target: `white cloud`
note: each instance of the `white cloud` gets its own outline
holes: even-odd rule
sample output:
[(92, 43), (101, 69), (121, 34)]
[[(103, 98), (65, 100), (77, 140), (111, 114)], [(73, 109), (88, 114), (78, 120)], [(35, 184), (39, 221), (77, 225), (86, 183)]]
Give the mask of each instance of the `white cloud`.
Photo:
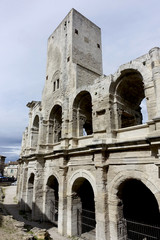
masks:
[(4, 149), (3, 153), (6, 154), (14, 154), (19, 155), (20, 153), (20, 146), (14, 147), (16, 146), (6, 146), (2, 148), (4, 148)]

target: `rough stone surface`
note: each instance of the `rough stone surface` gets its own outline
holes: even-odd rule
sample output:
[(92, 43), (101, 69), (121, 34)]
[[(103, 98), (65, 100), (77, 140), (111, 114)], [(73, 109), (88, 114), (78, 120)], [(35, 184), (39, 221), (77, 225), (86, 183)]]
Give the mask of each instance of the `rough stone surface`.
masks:
[[(138, 221), (145, 220), (146, 211), (153, 225), (155, 217), (148, 210), (141, 213), (140, 209), (147, 203), (150, 208), (156, 209), (160, 204), (160, 104), (160, 49), (156, 47), (152, 49), (146, 54), (120, 66), (115, 74), (107, 76), (102, 74), (101, 29), (81, 15), (76, 10), (72, 9), (62, 22), (48, 39), (47, 65), (46, 78), (41, 101), (33, 101), (27, 104), (30, 110), (29, 115), (29, 123), (23, 135), (21, 155), (19, 160), (17, 193), (20, 209), (24, 211), (31, 211), (33, 219), (39, 221), (49, 221), (58, 228), (58, 232), (63, 235), (74, 236), (86, 235), (87, 240), (91, 238), (87, 235), (92, 234), (92, 239), (101, 240), (109, 240), (126, 239), (126, 225), (121, 229), (124, 218), (132, 218)], [(142, 120), (141, 103), (144, 98), (149, 119)], [(137, 205), (133, 208), (137, 215), (131, 211), (133, 203), (129, 196), (132, 192)], [(144, 204), (139, 205), (145, 195)], [(138, 204), (135, 196), (139, 197)], [(129, 206), (129, 211), (124, 210)]]

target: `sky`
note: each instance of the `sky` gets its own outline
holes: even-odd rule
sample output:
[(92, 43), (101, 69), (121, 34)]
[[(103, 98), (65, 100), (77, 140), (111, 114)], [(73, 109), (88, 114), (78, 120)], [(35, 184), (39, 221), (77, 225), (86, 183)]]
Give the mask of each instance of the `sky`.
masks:
[(65, 1), (45, 0), (0, 0), (0, 81), (0, 155), (6, 156), (6, 162), (17, 160), (19, 157), (22, 135), (28, 124), (28, 114), (29, 110), (25, 105), (32, 100), (40, 101), (45, 81), (46, 69), (47, 47), (47, 39), (72, 8), (74, 8), (101, 28), (102, 36), (103, 73), (107, 75), (116, 73), (119, 66), (147, 53), (150, 49), (156, 46), (160, 47), (160, 0), (117, 0), (69, 0)]

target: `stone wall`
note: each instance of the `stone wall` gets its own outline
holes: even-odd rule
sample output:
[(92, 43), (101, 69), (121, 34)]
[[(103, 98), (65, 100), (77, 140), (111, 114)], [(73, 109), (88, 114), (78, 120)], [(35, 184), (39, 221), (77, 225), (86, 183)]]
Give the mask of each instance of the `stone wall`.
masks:
[[(86, 239), (107, 240), (126, 239), (126, 234), (130, 234), (127, 226), (121, 231), (122, 223), (131, 218), (135, 221), (142, 221), (148, 224), (159, 224), (160, 186), (159, 154), (160, 148), (160, 109), (159, 105), (160, 67), (160, 49), (156, 47), (144, 55), (128, 63), (121, 65), (113, 75), (106, 76), (102, 74), (102, 58), (100, 29), (76, 11), (72, 9), (62, 22), (48, 39), (47, 68), (46, 79), (41, 102), (32, 101), (26, 105), (30, 108), (29, 117), (29, 124), (23, 136), (21, 156), (19, 160), (17, 189), (20, 208), (27, 211), (32, 211), (32, 218), (41, 221), (50, 221), (58, 227), (58, 231), (63, 235), (85, 235)], [(148, 118), (142, 121), (141, 103), (145, 98)], [(129, 198), (131, 186), (134, 192), (133, 200)], [(153, 209), (154, 215), (148, 209), (149, 204)]]

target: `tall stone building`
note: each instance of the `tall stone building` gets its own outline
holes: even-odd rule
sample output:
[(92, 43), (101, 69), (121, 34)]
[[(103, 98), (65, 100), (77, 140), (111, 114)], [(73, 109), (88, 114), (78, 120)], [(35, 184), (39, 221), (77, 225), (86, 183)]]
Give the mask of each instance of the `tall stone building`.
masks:
[[(58, 226), (58, 232), (63, 235), (87, 237), (86, 239), (98, 240), (139, 239), (138, 234), (144, 237), (151, 234), (148, 229), (139, 233), (135, 228), (136, 224), (153, 225), (160, 223), (159, 209), (160, 205), (160, 100), (160, 50), (157, 46), (144, 55), (128, 63), (121, 65), (115, 74), (106, 76), (102, 72), (102, 56), (101, 33), (100, 28), (73, 9), (69, 13), (48, 39), (47, 66), (45, 83), (42, 96), (42, 101), (32, 101), (26, 105), (29, 107), (29, 123), (23, 135), (21, 155), (19, 160), (18, 175), (18, 194), (20, 209), (27, 211), (31, 211), (33, 220), (49, 221)], [(145, 98), (148, 118), (145, 124), (142, 120), (141, 103)]]

